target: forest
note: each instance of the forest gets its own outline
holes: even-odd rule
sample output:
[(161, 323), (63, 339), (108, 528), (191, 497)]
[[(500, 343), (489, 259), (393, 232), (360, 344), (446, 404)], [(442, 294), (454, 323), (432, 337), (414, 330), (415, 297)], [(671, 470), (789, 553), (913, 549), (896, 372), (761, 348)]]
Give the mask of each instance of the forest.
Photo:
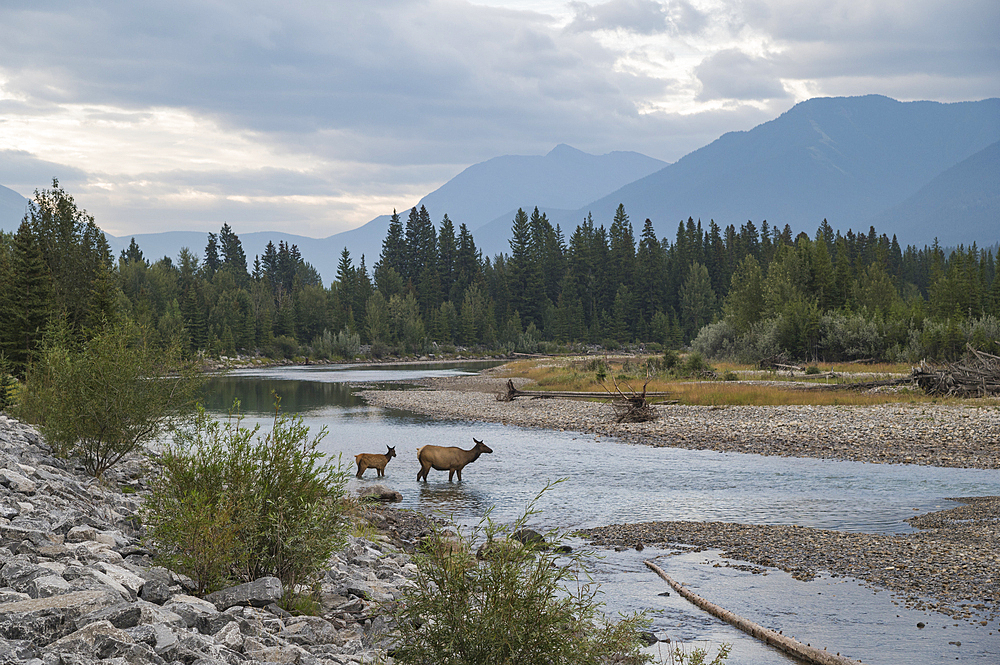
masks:
[(141, 327), (148, 344), (178, 349), (189, 358), (251, 356), (321, 359), (467, 353), (551, 353), (598, 345), (607, 351), (630, 346), (652, 351), (690, 347), (708, 357), (751, 363), (776, 354), (807, 361), (952, 359), (963, 354), (967, 343), (992, 353), (1000, 352), (1000, 289), (994, 248), (906, 246), (874, 230), (840, 233), (823, 220), (813, 234), (749, 221), (739, 227), (680, 220), (674, 239), (658, 238), (649, 218), (636, 230), (622, 205), (611, 220), (584, 219), (572, 232), (551, 225), (544, 214), (519, 210), (512, 221), (510, 252), (483, 257), (465, 224), (455, 224), (446, 214), (436, 226), (424, 206), (393, 216), (378, 259), (370, 268), (343, 249), (334, 280), (327, 286), (295, 245), (269, 243), (263, 255), (247, 258), (237, 233), (227, 224), (207, 235), (205, 248), (183, 248), (176, 257), (146, 257), (135, 241), (116, 258), (95, 221), (54, 179), (51, 189), (36, 191), (18, 231), (0, 235), (0, 354), (13, 375), (20, 376), (55, 329), (64, 338), (83, 340), (106, 324), (127, 319)]

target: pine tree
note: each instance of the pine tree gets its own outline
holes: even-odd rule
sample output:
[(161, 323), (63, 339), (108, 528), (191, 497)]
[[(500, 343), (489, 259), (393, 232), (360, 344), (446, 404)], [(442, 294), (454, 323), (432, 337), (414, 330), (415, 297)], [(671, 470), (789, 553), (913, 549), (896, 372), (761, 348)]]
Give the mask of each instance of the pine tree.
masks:
[(26, 217), (14, 237), (0, 286), (4, 287), (0, 295), (0, 350), (10, 363), (11, 371), (20, 377), (38, 349), (47, 326), (55, 310), (52, 278), (43, 256), (40, 244), (34, 235)]
[(383, 241), (382, 250), (380, 257), (374, 268), (376, 273), (393, 269), (402, 277), (406, 272), (406, 239), (402, 221), (394, 208), (390, 221), (386, 237)]

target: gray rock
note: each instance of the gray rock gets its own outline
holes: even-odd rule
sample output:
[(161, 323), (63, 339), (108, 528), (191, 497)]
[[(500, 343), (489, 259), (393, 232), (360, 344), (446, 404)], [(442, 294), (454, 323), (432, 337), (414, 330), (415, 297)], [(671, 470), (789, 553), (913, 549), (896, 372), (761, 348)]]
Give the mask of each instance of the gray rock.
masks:
[(77, 620), (76, 624), (78, 628), (82, 628), (92, 623), (107, 621), (117, 628), (122, 629), (132, 628), (138, 626), (142, 618), (142, 610), (138, 604), (123, 601), (84, 616)]
[(182, 617), (186, 626), (190, 628), (196, 627), (201, 617), (205, 615), (214, 615), (219, 611), (215, 605), (207, 600), (182, 594), (172, 596), (171, 600), (164, 604), (163, 609), (174, 613)]
[(401, 493), (384, 485), (378, 484), (364, 487), (358, 490), (359, 499), (390, 503), (393, 502), (401, 502), (403, 498)]
[(205, 599), (213, 603), (220, 610), (239, 605), (243, 606), (264, 607), (281, 599), (283, 592), (282, 582), (277, 577), (264, 577), (251, 582), (221, 590), (208, 595)]
[(6, 563), (0, 572), (0, 576), (7, 585), (16, 591), (30, 594), (29, 588), (32, 580), (39, 577), (50, 575), (52, 570), (35, 564), (27, 555), (17, 555)]
[(91, 541), (96, 541), (97, 535), (97, 530), (90, 526), (74, 526), (66, 533), (65, 540), (69, 543), (81, 543)]
[(77, 619), (85, 615), (111, 605), (118, 600), (118, 596), (105, 590), (89, 590), (72, 592), (46, 598), (17, 601), (0, 604), (0, 636), (9, 640), (29, 640), (40, 646), (46, 645), (74, 631)]
[(65, 593), (71, 590), (71, 586), (63, 577), (54, 574), (50, 574), (35, 578), (28, 583), (27, 588), (27, 594), (33, 598), (43, 598), (60, 594)]
[(153, 579), (155, 580), (146, 580), (139, 590), (138, 596), (144, 600), (158, 605), (162, 605), (171, 599), (173, 595), (168, 585), (162, 581)]
[(23, 475), (10, 469), (0, 468), (0, 485), (7, 487), (14, 491), (24, 494), (33, 494), (36, 490), (36, 483), (30, 480)]

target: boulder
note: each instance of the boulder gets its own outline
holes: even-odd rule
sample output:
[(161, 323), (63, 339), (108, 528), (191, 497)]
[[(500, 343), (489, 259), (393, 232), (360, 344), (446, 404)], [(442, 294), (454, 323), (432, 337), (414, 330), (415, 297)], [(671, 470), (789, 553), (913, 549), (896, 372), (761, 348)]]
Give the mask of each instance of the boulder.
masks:
[(281, 581), (275, 577), (264, 577), (251, 582), (221, 590), (208, 595), (205, 599), (215, 605), (220, 611), (238, 605), (243, 606), (264, 607), (273, 602), (280, 600), (283, 594), (283, 587)]
[(375, 501), (387, 503), (392, 502), (401, 502), (403, 497), (401, 493), (386, 486), (380, 484), (376, 484), (358, 489), (358, 497), (363, 500)]

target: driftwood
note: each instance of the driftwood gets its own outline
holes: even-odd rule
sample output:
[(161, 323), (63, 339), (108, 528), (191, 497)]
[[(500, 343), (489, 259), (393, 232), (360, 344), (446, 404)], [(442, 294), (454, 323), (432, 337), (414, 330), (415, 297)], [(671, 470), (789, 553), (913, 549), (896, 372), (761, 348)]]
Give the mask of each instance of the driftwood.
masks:
[(647, 400), (647, 390), (648, 378), (640, 394), (629, 386), (630, 394), (624, 394), (616, 379), (612, 378), (615, 390), (611, 404), (616, 416), (615, 423), (630, 422), (648, 422), (659, 418), (656, 410)]
[[(597, 392), (546, 391), (526, 391), (517, 389), (509, 378), (504, 391), (496, 394), (496, 400), (503, 402), (513, 401), (517, 398), (544, 399), (607, 399), (607, 395)], [(672, 397), (675, 393), (665, 392), (647, 392), (646, 398), (661, 398)], [(671, 403), (669, 400), (661, 403)]]
[(767, 644), (806, 662), (821, 665), (860, 665), (860, 661), (855, 660), (815, 648), (743, 618), (695, 594), (668, 576), (666, 572), (650, 560), (643, 562), (683, 597), (707, 612)]
[(846, 386), (853, 389), (860, 390), (886, 386), (916, 385), (927, 394), (938, 396), (950, 396), (967, 398), (1000, 395), (1000, 356), (985, 353), (967, 345), (967, 355), (961, 362), (936, 364), (922, 361), (919, 367), (914, 368), (908, 377), (881, 381), (853, 384)]
[(968, 353), (963, 361), (934, 366), (922, 361), (920, 368), (915, 370), (911, 378), (925, 393), (932, 395), (968, 397), (980, 397), (990, 395), (1000, 395), (1000, 357), (974, 349), (971, 345), (967, 345)]
[(786, 353), (781, 353), (761, 359), (758, 364), (759, 369), (764, 370), (775, 370), (789, 365), (789, 360)]

